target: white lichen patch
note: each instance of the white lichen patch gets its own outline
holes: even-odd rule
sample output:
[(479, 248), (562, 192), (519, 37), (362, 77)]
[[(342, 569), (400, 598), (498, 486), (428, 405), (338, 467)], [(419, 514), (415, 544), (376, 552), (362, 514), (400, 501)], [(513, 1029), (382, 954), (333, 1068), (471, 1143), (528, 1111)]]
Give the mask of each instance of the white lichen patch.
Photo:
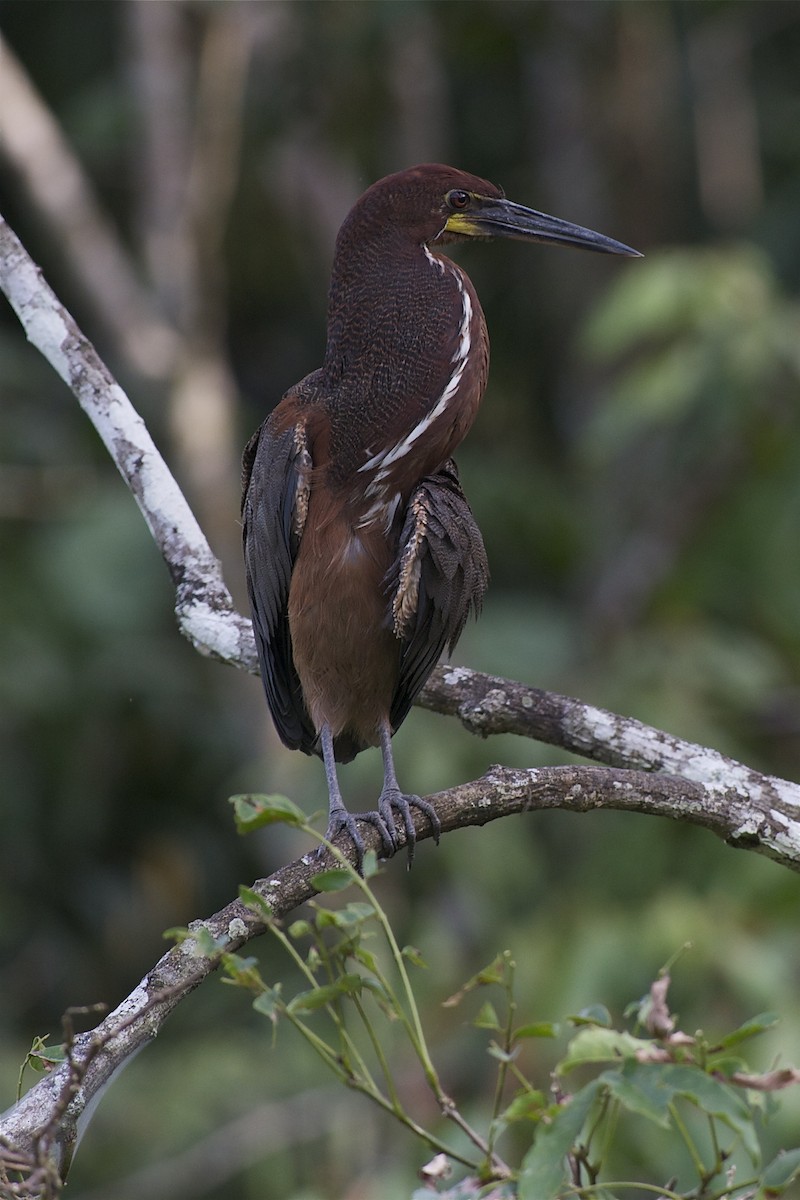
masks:
[(763, 844), (775, 850), (781, 859), (787, 859), (796, 864), (800, 861), (800, 824), (791, 821), (785, 832), (778, 832), (772, 835), (760, 836)]
[(586, 704), (580, 711), (580, 725), (593, 735), (597, 740), (606, 741), (610, 740), (615, 731), (615, 721), (609, 712)]
[(760, 829), (760, 837), (763, 843), (779, 852), (782, 857), (787, 857), (796, 863), (800, 860), (800, 821), (796, 821), (789, 818), (783, 813), (772, 808), (768, 814), (768, 819), (777, 827), (768, 833)]
[(504, 711), (507, 703), (507, 693), (501, 689), (492, 689), (486, 693), (476, 704), (466, 700), (458, 710), (463, 720), (477, 722), (482, 717)]
[[(527, 770), (515, 770), (496, 765), (488, 770), (484, 777), (497, 798), (504, 799), (513, 798), (524, 792), (538, 781), (540, 773), (537, 768), (531, 768)], [(491, 805), (493, 799), (482, 795), (477, 803), (481, 807), (487, 807)]]
[(614, 750), (633, 763), (652, 768), (660, 768), (670, 754), (670, 740), (662, 733), (631, 718), (624, 718), (590, 705), (581, 707), (577, 717), (569, 723), (570, 732), (585, 743), (596, 743)]
[(182, 610), (179, 616), (179, 624), (181, 631), (200, 652), (207, 654), (212, 654), (229, 661), (239, 661), (241, 650), (237, 625), (206, 602), (198, 600)]
[(176, 950), (187, 957), (201, 957), (197, 941), (190, 936), (185, 938), (176, 945)]
[(472, 675), (472, 671), (468, 668), (457, 666), (448, 668), (444, 676), (445, 683), (449, 686), (454, 686), (469, 679)]
[(2, 246), (2, 259), (0, 263), (0, 283), (25, 330), (28, 340), (45, 356), (65, 382), (69, 383), (69, 360), (62, 346), (68, 335), (68, 327), (60, 305), (8, 225), (0, 217), (0, 242)]
[[(69, 336), (68, 326), (60, 311), (42, 304), (40, 298), (34, 295), (22, 300), (20, 315), (29, 341), (40, 350), (63, 380), (70, 385), (70, 364), (69, 357), (63, 347)], [(41, 287), (37, 280), (37, 287)]]
[[(623, 756), (628, 763), (679, 775), (688, 780), (702, 785), (712, 793), (733, 792), (743, 797), (752, 796), (760, 792), (759, 775), (743, 765), (727, 758), (716, 750), (675, 738), (632, 719), (626, 719), (589, 705), (581, 707), (579, 716), (570, 723), (570, 731), (586, 745), (591, 742), (605, 746)], [(788, 802), (800, 807), (800, 789), (784, 783)]]
[(145, 977), (129, 995), (108, 1015), (107, 1021), (113, 1021), (114, 1017), (127, 1018), (144, 1009), (149, 1001), (149, 990), (147, 984), (147, 977)]
[(247, 937), (247, 928), (244, 921), (238, 917), (234, 917), (229, 923), (227, 932), (229, 939), (233, 940)]
[(753, 774), (749, 769), (734, 761), (727, 759), (714, 750), (698, 747), (692, 747), (693, 753), (685, 757), (676, 755), (675, 762), (682, 776), (692, 781), (697, 782), (714, 791), (733, 791), (742, 796), (749, 796), (753, 790)]
[(778, 799), (785, 805), (790, 808), (800, 810), (800, 786), (794, 783), (775, 777), (770, 777), (769, 782), (773, 789)]
[(742, 840), (749, 841), (756, 839), (765, 843), (769, 844), (767, 840), (764, 836), (764, 831), (762, 827), (762, 820), (759, 815), (754, 813), (737, 824), (735, 828), (731, 831), (730, 837), (733, 842)]

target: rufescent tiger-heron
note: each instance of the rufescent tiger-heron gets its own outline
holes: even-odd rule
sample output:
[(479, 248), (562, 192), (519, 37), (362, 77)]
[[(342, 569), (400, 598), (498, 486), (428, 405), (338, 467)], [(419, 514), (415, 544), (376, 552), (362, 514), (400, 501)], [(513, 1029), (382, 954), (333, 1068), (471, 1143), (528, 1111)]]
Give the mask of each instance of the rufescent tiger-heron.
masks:
[[(475, 419), (488, 380), (489, 344), (485, 320), (474, 287), (464, 270), (442, 252), (447, 243), (501, 237), (571, 246), (607, 253), (638, 257), (633, 249), (601, 234), (508, 201), (496, 185), (445, 165), (426, 164), (388, 176), (368, 188), (349, 212), (338, 234), (330, 286), (326, 350), (322, 366), (290, 389), (249, 442), (243, 460), (243, 536), (247, 581), (261, 672), (270, 711), (283, 744), (323, 758), (329, 793), (329, 840), (346, 831), (354, 843), (360, 870), (365, 847), (356, 820), (377, 826), (386, 855), (398, 849), (395, 813), (401, 818), (410, 857), (415, 843), (412, 807), (425, 812), (438, 839), (439, 821), (430, 802), (399, 790), (390, 741), (444, 650), (455, 646), (471, 610), (478, 613), (489, 577), (484, 546), (451, 457)], [(335, 767), (371, 745), (382, 748), (384, 779), (376, 810), (353, 817), (343, 803)]]

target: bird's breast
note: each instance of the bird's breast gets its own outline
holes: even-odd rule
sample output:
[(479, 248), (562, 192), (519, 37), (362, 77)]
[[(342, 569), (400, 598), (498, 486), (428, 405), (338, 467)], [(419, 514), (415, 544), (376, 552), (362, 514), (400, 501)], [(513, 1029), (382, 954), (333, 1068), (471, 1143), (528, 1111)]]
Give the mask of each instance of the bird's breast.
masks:
[(388, 607), (384, 581), (393, 556), (389, 540), (377, 529), (360, 531), (354, 527), (336, 494), (319, 485), (312, 493), (308, 518), (291, 580), (288, 609), (295, 665), (302, 685), (305, 702), (317, 727), (327, 723), (337, 737), (344, 729), (353, 732), (364, 745), (377, 744), (377, 720), (388, 715), (398, 670), (399, 644), (389, 628)]

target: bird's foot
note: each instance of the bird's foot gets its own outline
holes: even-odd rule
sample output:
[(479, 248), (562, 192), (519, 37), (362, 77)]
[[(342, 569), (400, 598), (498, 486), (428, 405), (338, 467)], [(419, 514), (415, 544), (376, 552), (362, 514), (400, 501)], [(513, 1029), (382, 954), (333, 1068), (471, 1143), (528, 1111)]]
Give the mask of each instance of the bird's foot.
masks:
[[(359, 875), (363, 875), (363, 862), (365, 851), (364, 843), (358, 828), (358, 821), (363, 821), (376, 827), (382, 841), (384, 853), (388, 856), (397, 850), (397, 842), (394, 833), (394, 823), (390, 812), (388, 825), (384, 815), (376, 810), (353, 815), (343, 807), (331, 810), (325, 837), (327, 841), (332, 842), (342, 833), (348, 833), (356, 851), (356, 869)], [(324, 853), (324, 846), (320, 846), (318, 854)]]
[[(376, 828), (380, 836), (384, 855), (389, 858), (399, 847), (395, 817), (397, 813), (402, 819), (408, 856), (409, 869), (413, 861), (416, 842), (416, 831), (411, 810), (416, 807), (427, 816), (432, 828), (434, 840), (438, 845), (441, 832), (441, 825), (438, 815), (430, 802), (416, 795), (404, 794), (396, 787), (385, 787), (380, 796), (377, 810), (351, 814), (344, 807), (331, 809), (325, 839), (331, 843), (342, 833), (348, 834), (356, 851), (356, 870), (363, 875), (364, 844), (357, 822), (364, 822)], [(319, 854), (324, 853), (324, 848), (320, 847)]]
[[(387, 827), (394, 831), (395, 827), (395, 812), (401, 816), (405, 830), (408, 859), (408, 868), (412, 866), (416, 842), (416, 833), (411, 808), (418, 808), (427, 816), (432, 828), (434, 839), (438, 846), (441, 830), (441, 823), (433, 806), (426, 800), (417, 795), (403, 793), (396, 787), (384, 787), (378, 802), (378, 813)], [(396, 838), (393, 848), (397, 848)]]

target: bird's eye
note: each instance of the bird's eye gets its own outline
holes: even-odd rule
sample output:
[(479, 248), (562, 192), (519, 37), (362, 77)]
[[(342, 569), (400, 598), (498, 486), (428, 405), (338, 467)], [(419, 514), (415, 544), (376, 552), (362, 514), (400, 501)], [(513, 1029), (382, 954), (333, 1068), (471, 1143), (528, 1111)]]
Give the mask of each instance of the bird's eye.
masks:
[(461, 211), (465, 210), (470, 206), (471, 198), (468, 192), (459, 189), (455, 189), (448, 192), (446, 196), (446, 200), (450, 208), (457, 211)]

